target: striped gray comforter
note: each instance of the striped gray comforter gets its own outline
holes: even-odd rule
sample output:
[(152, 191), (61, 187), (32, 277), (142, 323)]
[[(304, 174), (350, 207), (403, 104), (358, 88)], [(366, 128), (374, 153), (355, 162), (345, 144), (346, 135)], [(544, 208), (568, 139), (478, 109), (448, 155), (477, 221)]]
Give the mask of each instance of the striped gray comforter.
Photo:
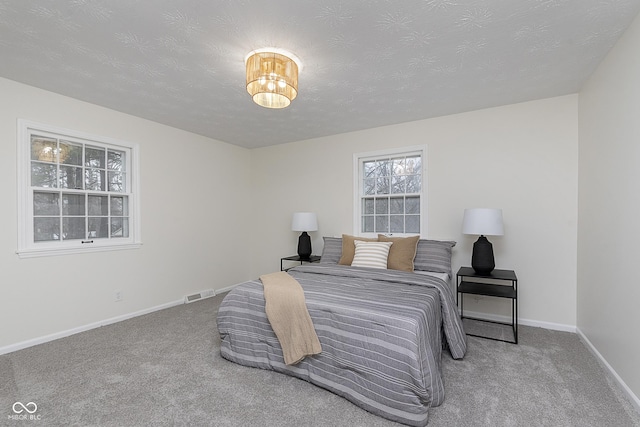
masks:
[(244, 365), (277, 371), (306, 380), (346, 398), (355, 404), (382, 417), (413, 426), (427, 425), (429, 407), (441, 404), (444, 399), (444, 385), (440, 364), (444, 338), (452, 356), (457, 359), (465, 356), (466, 340), (451, 288), (441, 279), (401, 271), (358, 268), (338, 265), (305, 265), (289, 270), (290, 274), (300, 282), (304, 290), (307, 306), (322, 347), (322, 353), (306, 358), (297, 365), (285, 366), (279, 343), (266, 317), (262, 283), (257, 280), (244, 283), (231, 290), (220, 306), (217, 323), (221, 339), (221, 355), (228, 360)]

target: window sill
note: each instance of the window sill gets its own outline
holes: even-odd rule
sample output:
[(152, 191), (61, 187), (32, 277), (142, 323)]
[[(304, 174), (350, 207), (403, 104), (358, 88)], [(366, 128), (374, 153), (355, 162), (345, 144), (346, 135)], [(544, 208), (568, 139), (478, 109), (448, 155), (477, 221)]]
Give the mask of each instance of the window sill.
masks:
[(112, 251), (124, 250), (139, 249), (142, 245), (142, 243), (126, 243), (128, 244), (105, 245), (101, 246), (83, 247), (52, 248), (36, 249), (25, 249), (16, 251), (18, 257), (22, 259), (31, 258), (51, 256), (55, 256), (97, 252)]

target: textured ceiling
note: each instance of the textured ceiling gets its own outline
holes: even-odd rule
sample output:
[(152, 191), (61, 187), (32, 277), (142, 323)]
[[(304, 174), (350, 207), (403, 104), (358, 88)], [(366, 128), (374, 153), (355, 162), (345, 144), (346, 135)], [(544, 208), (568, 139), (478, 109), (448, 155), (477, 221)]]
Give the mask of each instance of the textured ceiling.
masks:
[[(640, 10), (640, 0), (169, 0), (0, 0), (0, 76), (244, 147), (259, 147), (577, 92)], [(250, 51), (269, 46), (288, 49), (303, 61), (298, 96), (287, 110), (270, 110), (255, 105), (245, 90), (244, 56)]]

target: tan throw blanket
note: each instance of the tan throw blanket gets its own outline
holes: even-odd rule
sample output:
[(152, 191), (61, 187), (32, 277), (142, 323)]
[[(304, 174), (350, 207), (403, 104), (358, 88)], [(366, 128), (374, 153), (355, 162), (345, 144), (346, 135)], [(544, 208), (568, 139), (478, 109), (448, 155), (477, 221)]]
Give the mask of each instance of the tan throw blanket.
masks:
[(266, 315), (282, 347), (285, 364), (290, 365), (298, 363), (307, 355), (319, 354), (322, 350), (311, 319), (307, 309), (303, 290), (299, 282), (285, 272), (278, 272), (260, 276), (264, 290)]

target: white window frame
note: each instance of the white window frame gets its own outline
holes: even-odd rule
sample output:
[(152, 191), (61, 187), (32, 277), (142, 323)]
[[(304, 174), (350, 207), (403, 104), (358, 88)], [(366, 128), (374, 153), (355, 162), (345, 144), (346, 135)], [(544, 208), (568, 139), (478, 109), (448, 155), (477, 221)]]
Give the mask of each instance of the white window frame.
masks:
[(354, 216), (353, 229), (354, 235), (366, 237), (375, 237), (379, 234), (393, 235), (398, 237), (416, 235), (416, 233), (366, 233), (362, 231), (362, 208), (363, 186), (363, 165), (364, 161), (382, 157), (390, 157), (407, 155), (412, 154), (420, 154), (422, 167), (421, 174), (420, 211), (420, 236), (427, 236), (427, 208), (428, 204), (427, 189), (427, 144), (375, 151), (358, 153), (354, 153), (353, 158), (354, 206)]
[[(139, 172), (139, 149), (138, 144), (34, 122), (18, 118), (17, 129), (17, 154), (18, 236), (17, 253), (20, 258), (26, 258), (105, 251), (132, 249), (139, 248), (142, 244), (141, 240)], [(80, 239), (57, 241), (34, 242), (34, 224), (33, 205), (34, 191), (38, 191), (38, 187), (31, 187), (31, 134), (50, 135), (56, 138), (62, 138), (125, 151), (129, 154), (127, 164), (127, 193), (129, 214), (129, 237), (89, 239), (90, 241)]]

